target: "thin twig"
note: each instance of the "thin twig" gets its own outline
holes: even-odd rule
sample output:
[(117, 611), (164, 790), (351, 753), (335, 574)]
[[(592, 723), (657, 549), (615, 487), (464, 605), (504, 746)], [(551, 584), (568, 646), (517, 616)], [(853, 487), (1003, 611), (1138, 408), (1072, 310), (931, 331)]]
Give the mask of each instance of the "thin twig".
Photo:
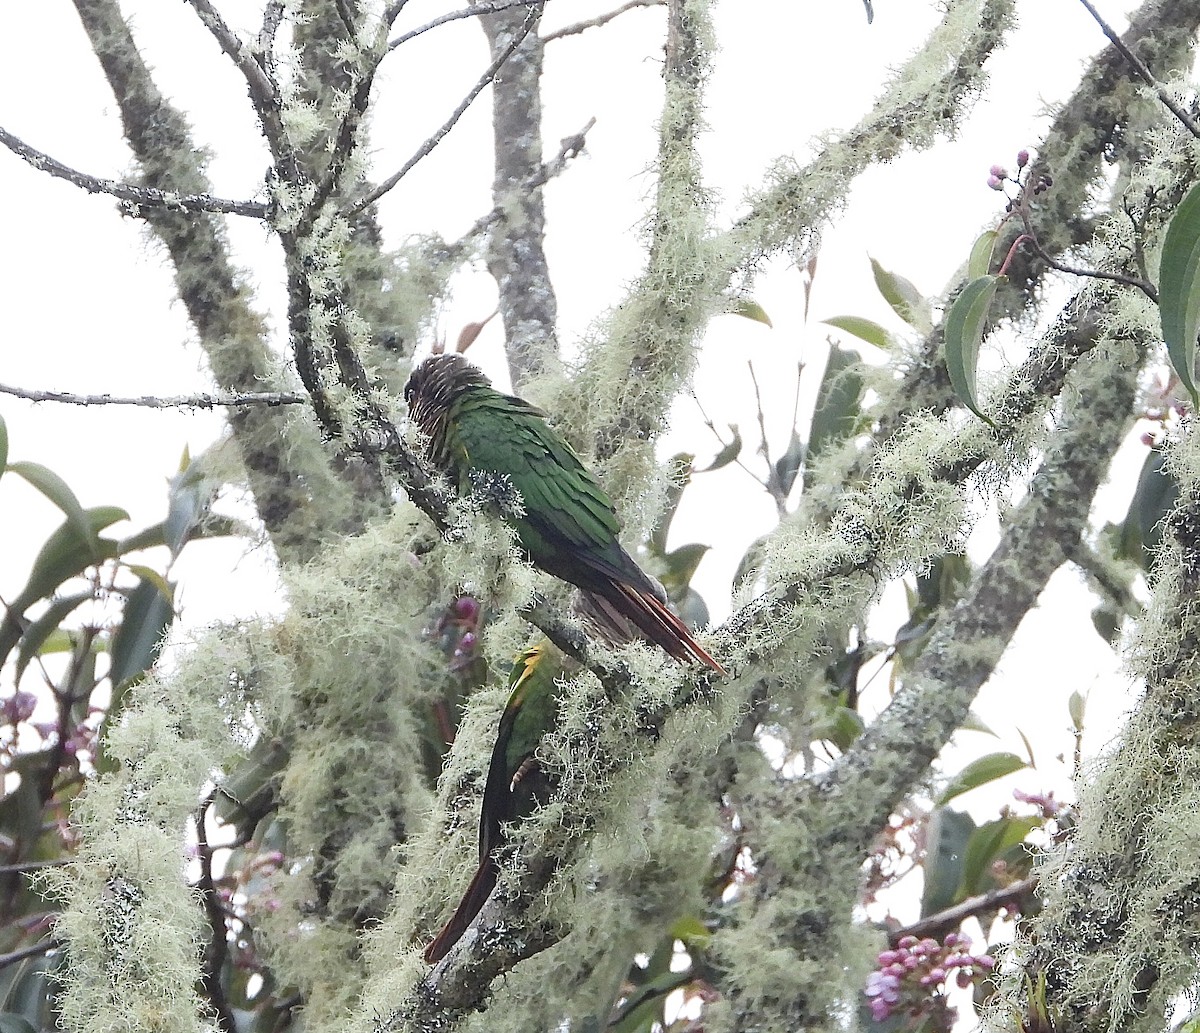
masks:
[(1122, 56), (1134, 69), (1147, 85), (1153, 89), (1160, 100), (1188, 130), (1195, 137), (1200, 139), (1200, 128), (1195, 121), (1178, 103), (1155, 78), (1148, 68), (1125, 44), (1088, 0), (1080, 0), (1085, 9), (1090, 13), (1109, 40)]
[(1035, 890), (1038, 883), (1037, 876), (1030, 876), (1014, 884), (972, 897), (943, 911), (933, 914), (914, 923), (889, 932), (888, 937), (890, 945), (894, 946), (905, 936), (923, 937), (941, 930), (954, 930), (966, 919), (988, 911), (1015, 904)]
[(275, 84), (259, 62), (240, 41), (224, 20), (210, 0), (187, 0), (223, 51), (236, 65), (247, 81), (258, 107), (265, 104), (274, 107), (278, 104), (278, 92)]
[(263, 202), (226, 200), (205, 194), (176, 194), (148, 187), (141, 187), (118, 181), (90, 175), (72, 168), (29, 145), (0, 126), (0, 142), (34, 168), (67, 181), (91, 193), (105, 193), (132, 205), (168, 209), (185, 213), (201, 211), (222, 214), (233, 214), (262, 219), (268, 215), (268, 206)]
[(629, 10), (642, 7), (665, 6), (667, 0), (628, 0), (628, 2), (610, 12), (566, 26), (547, 34), (541, 38), (544, 43), (581, 33), (590, 28), (603, 26)]
[(121, 405), (163, 409), (168, 408), (189, 408), (212, 409), (218, 407), (240, 408), (259, 405), (270, 407), (308, 403), (309, 398), (302, 393), (288, 392), (272, 392), (222, 395), (206, 393), (171, 397), (153, 396), (115, 396), (110, 394), (84, 395), (67, 392), (26, 389), (0, 384), (0, 392), (35, 402), (55, 402), (85, 406), (96, 405)]
[(0, 875), (16, 874), (62, 866), (69, 863), (71, 859), (67, 858), (58, 859), (20, 862), (0, 865)]
[(63, 946), (63, 940), (53, 937), (36, 944), (0, 955), (0, 970), (28, 958), (48, 953)]
[(474, 100), (492, 81), (499, 70), (520, 45), (536, 23), (540, 7), (532, 4), (523, 25), (506, 48), (493, 62), (442, 126), (424, 142), (399, 171), (379, 185), (351, 207), (346, 214), (351, 217), (372, 204), (397, 185), (400, 181), (416, 164), (430, 153), (450, 131)]
[[(593, 116), (579, 132), (562, 140), (559, 151), (553, 159), (543, 164), (538, 172), (520, 185), (520, 191), (529, 191), (542, 186), (560, 174), (571, 160), (583, 151), (587, 134), (597, 122)], [(507, 208), (497, 206), (480, 218), (455, 242), (447, 246), (438, 256), (440, 261), (452, 261), (467, 251), (472, 242), (505, 217)]]
[(442, 15), (419, 27), (403, 34), (388, 43), (387, 51), (391, 51), (412, 39), (442, 25), (461, 19), (495, 13), (519, 6), (534, 6), (533, 0), (487, 0), (471, 7), (462, 9)]

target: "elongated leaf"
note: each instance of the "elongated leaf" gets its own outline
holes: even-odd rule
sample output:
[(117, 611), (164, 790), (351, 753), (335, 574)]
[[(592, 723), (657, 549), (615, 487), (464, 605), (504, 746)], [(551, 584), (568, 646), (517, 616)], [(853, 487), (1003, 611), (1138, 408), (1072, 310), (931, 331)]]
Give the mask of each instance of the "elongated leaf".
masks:
[(164, 537), (173, 557), (178, 556), (184, 545), (207, 512), (214, 498), (216, 483), (206, 473), (204, 464), (191, 462), (189, 454), (185, 451), (179, 473), (169, 482), (168, 503), (168, 515), (164, 523)]
[(885, 269), (872, 257), (870, 261), (876, 285), (883, 297), (902, 320), (922, 333), (926, 333), (931, 327), (930, 305), (913, 283), (904, 277)]
[(67, 579), (79, 574), (99, 558), (110, 558), (118, 554), (118, 543), (111, 539), (98, 537), (98, 532), (118, 521), (128, 519), (128, 514), (120, 508), (106, 506), (86, 510), (92, 540), (82, 539), (73, 525), (67, 522), (50, 535), (35, 559), (27, 584), (9, 606), (9, 615), (0, 625), (0, 658), (6, 657), (16, 644), (21, 634), (20, 617), (38, 599), (50, 598)]
[(951, 780), (938, 799), (938, 805), (943, 806), (956, 797), (970, 790), (1003, 777), (1026, 767), (1026, 762), (1016, 755), (1008, 752), (999, 752), (983, 756), (973, 761)]
[(1137, 562), (1147, 571), (1152, 570), (1161, 540), (1166, 516), (1175, 506), (1179, 493), (1178, 481), (1166, 467), (1162, 450), (1151, 447), (1144, 461), (1130, 505), (1120, 531), (1120, 554)]
[(759, 322), (773, 329), (773, 323), (761, 305), (751, 298), (741, 297), (733, 300), (729, 310), (731, 314), (735, 314), (751, 320)]
[(173, 606), (155, 581), (142, 579), (132, 592), (125, 607), (121, 624), (114, 636), (111, 649), (110, 679), (115, 691), (143, 675), (157, 659), (162, 647), (163, 637), (175, 617)]
[(991, 876), (992, 865), (1004, 855), (1024, 841), (1033, 829), (1041, 827), (1042, 819), (1034, 817), (1006, 817), (980, 826), (970, 837), (963, 862), (962, 879), (955, 895), (955, 902), (960, 902), (972, 896), (985, 892), (994, 887), (994, 881)]
[(6, 423), (0, 415), (0, 476), (7, 469), (8, 446), (8, 435)]
[(775, 473), (782, 493), (785, 498), (791, 491), (804, 460), (806, 450), (804, 444), (795, 428), (793, 428), (788, 447), (775, 463)]
[(873, 321), (858, 316), (840, 316), (821, 321), (881, 349), (889, 350), (891, 346), (890, 338), (886, 330), (881, 326)]
[(1159, 273), (1159, 305), (1163, 336), (1172, 365), (1196, 407), (1200, 407), (1200, 396), (1195, 379), (1197, 335), (1200, 330), (1200, 183), (1191, 188), (1177, 208), (1165, 235)]
[(22, 477), (64, 513), (69, 524), (74, 527), (81, 539), (90, 542), (95, 538), (88, 518), (76, 495), (61, 477), (41, 464), (29, 462), (16, 462), (8, 465), (8, 470)]
[(737, 425), (731, 424), (730, 429), (733, 435), (733, 439), (725, 445), (711, 463), (706, 467), (696, 470), (697, 473), (711, 472), (720, 469), (736, 460), (740, 454), (743, 444)]
[(805, 484), (811, 484), (811, 470), (814, 462), (820, 455), (852, 434), (858, 422), (863, 381), (857, 368), (862, 361), (858, 351), (835, 346), (830, 349), (810, 427), (805, 460)]
[(94, 598), (94, 592), (85, 591), (56, 600), (22, 633), (15, 672), (15, 681), (19, 684), (25, 670), (34, 657), (41, 654), (43, 645), (58, 628), (64, 619), (80, 605)]
[(652, 552), (664, 553), (671, 523), (676, 513), (684, 491), (690, 481), (695, 456), (687, 453), (677, 453), (669, 462), (671, 472), (666, 491), (666, 499), (661, 515), (651, 531), (648, 543)]
[(973, 280), (987, 275), (990, 269), (993, 252), (998, 235), (997, 230), (988, 230), (981, 234), (974, 243), (970, 255), (967, 274), (968, 280)]
[(945, 357), (951, 383), (960, 400), (974, 413), (990, 425), (996, 426), (980, 409), (976, 395), (976, 375), (978, 358), (989, 309), (995, 294), (999, 280), (997, 276), (988, 275), (977, 278), (966, 285), (955, 300), (946, 316), (944, 338)]
[(921, 918), (942, 911), (952, 904), (962, 880), (963, 865), (970, 839), (976, 828), (975, 822), (968, 814), (939, 806), (931, 814), (928, 826), (924, 888), (921, 905)]

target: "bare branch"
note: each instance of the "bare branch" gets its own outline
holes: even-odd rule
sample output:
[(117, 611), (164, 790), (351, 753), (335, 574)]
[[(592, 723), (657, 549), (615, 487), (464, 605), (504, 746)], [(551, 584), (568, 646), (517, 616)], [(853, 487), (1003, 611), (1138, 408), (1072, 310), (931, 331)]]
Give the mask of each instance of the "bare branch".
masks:
[[(544, 164), (535, 176), (521, 184), (520, 188), (524, 190), (534, 189), (543, 185), (563, 172), (570, 161), (584, 150), (587, 134), (597, 121), (593, 116), (579, 132), (562, 140), (559, 151), (554, 158)], [(458, 261), (467, 251), (476, 239), (505, 218), (506, 212), (502, 206), (497, 206), (480, 218), (455, 242), (446, 246), (437, 259), (442, 262)]]
[[(531, 0), (486, 0), (471, 7), (458, 10), (438, 17), (427, 23), (396, 38), (388, 43), (387, 51), (391, 51), (412, 39), (430, 30), (453, 21), (495, 13), (515, 7), (532, 6)], [(394, 18), (403, 3), (399, 3), (394, 14), (389, 7), (388, 13)]]
[(1013, 884), (971, 897), (958, 904), (889, 933), (888, 940), (894, 948), (904, 936), (924, 937), (934, 934), (952, 931), (968, 918), (1001, 908), (1017, 905), (1035, 890), (1039, 880), (1035, 874)]
[(4, 954), (0, 954), (0, 970), (28, 958), (48, 953), (63, 946), (63, 941), (56, 937), (52, 937), (31, 946), (12, 951)]
[(1108, 24), (1088, 0), (1079, 0), (1096, 21), (1104, 33), (1125, 60), (1154, 91), (1160, 100), (1195, 138), (1200, 138), (1200, 128), (1195, 121), (1162, 86), (1144, 63), (1132, 51)]
[(184, 213), (203, 211), (220, 214), (234, 214), (263, 220), (268, 215), (268, 206), (263, 202), (226, 200), (205, 194), (176, 194), (148, 187), (143, 187), (87, 174), (71, 168), (42, 152), (0, 127), (0, 142), (34, 168), (67, 181), (91, 193), (105, 193), (132, 206), (166, 208)]
[(372, 204), (397, 185), (400, 181), (416, 164), (430, 153), (450, 131), (474, 100), (493, 80), (499, 70), (520, 45), (536, 23), (540, 5), (531, 7), (522, 29), (500, 55), (493, 61), (480, 79), (472, 88), (441, 127), (425, 141), (399, 171), (380, 184), (352, 206), (345, 214), (351, 217)]
[(273, 65), (272, 53), (275, 37), (283, 16), (284, 8), (282, 0), (270, 0), (264, 9), (263, 22), (258, 37), (258, 44), (264, 66), (269, 68)]
[(260, 63), (248, 51), (222, 17), (210, 0), (186, 0), (196, 11), (199, 18), (226, 54), (234, 63), (246, 79), (256, 102), (277, 103), (278, 97), (276, 86)]
[(581, 33), (590, 28), (603, 26), (629, 10), (642, 7), (666, 6), (667, 0), (629, 0), (625, 4), (605, 14), (569, 25), (541, 37), (544, 43)]
[(0, 393), (6, 394), (36, 402), (55, 402), (82, 406), (103, 405), (136, 406), (161, 409), (174, 408), (190, 408), (211, 409), (221, 407), (238, 408), (254, 406), (275, 407), (285, 405), (304, 404), (310, 401), (305, 394), (290, 392), (270, 392), (243, 394), (202, 394), (178, 396), (115, 396), (110, 394), (86, 395), (57, 391), (27, 389), (0, 384)]

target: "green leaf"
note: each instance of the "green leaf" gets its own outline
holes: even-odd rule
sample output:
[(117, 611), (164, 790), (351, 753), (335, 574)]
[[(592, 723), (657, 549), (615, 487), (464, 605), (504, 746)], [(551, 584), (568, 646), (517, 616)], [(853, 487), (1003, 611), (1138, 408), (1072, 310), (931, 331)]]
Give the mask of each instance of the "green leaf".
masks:
[(854, 433), (860, 413), (860, 399), (863, 388), (862, 376), (858, 369), (862, 359), (857, 351), (834, 346), (830, 349), (809, 430), (809, 437), (805, 461), (805, 485), (811, 484), (811, 471), (814, 461), (821, 455)]
[(16, 462), (8, 465), (7, 469), (23, 478), (63, 512), (69, 524), (74, 527), (81, 539), (91, 542), (95, 536), (84, 510), (75, 494), (61, 477), (41, 464), (29, 462)]
[(968, 713), (967, 717), (959, 727), (963, 730), (969, 730), (989, 735), (995, 738), (1000, 737), (980, 718), (976, 712), (972, 710)]
[(203, 463), (192, 463), (189, 454), (185, 448), (180, 470), (169, 482), (168, 503), (168, 514), (164, 524), (164, 537), (173, 557), (177, 557), (193, 531), (204, 518), (213, 500), (216, 484), (207, 474)]
[(679, 453), (672, 457), (668, 464), (671, 471), (667, 485), (665, 505), (649, 536), (648, 545), (652, 553), (660, 554), (664, 553), (671, 523), (676, 513), (684, 491), (690, 482), (695, 455)]
[(793, 428), (788, 447), (775, 463), (775, 473), (782, 495), (786, 498), (790, 493), (804, 460), (805, 454), (805, 447), (797, 431)]
[(730, 430), (733, 435), (733, 440), (724, 446), (709, 466), (696, 471), (697, 473), (710, 472), (720, 469), (737, 459), (743, 446), (743, 443), (737, 425), (729, 424)]
[(932, 326), (929, 303), (911, 281), (882, 267), (874, 258), (870, 258), (875, 283), (881, 294), (890, 306), (903, 321), (923, 333), (927, 333)]
[(1041, 827), (1043, 823), (1041, 817), (1006, 817), (980, 826), (970, 837), (963, 862), (961, 882), (955, 895), (955, 902), (960, 902), (972, 896), (985, 892), (995, 885), (991, 875), (992, 865), (1005, 854), (1023, 842), (1032, 830)]
[(920, 916), (924, 918), (944, 910), (952, 904), (962, 880), (962, 871), (969, 841), (977, 826), (968, 814), (944, 807), (938, 807), (931, 813), (928, 825), (925, 870), (925, 879)]
[(1026, 749), (1029, 767), (1036, 769), (1036, 762), (1031, 743), (1023, 731), (1018, 727), (1016, 730), (1022, 741)]
[(164, 635), (175, 615), (168, 593), (164, 594), (156, 580), (143, 579), (133, 590), (125, 606), (121, 623), (112, 640), (110, 677), (115, 691), (143, 675), (155, 662), (161, 650)]
[(96, 561), (98, 552), (100, 558), (110, 558), (118, 554), (119, 546), (114, 540), (98, 537), (98, 532), (116, 522), (128, 519), (128, 514), (120, 508), (105, 506), (86, 510), (90, 535), (84, 540), (71, 523), (66, 522), (50, 535), (35, 558), (28, 583), (8, 606), (8, 616), (0, 625), (0, 658), (7, 657), (16, 644), (22, 632), (20, 617), (37, 600), (51, 597), (63, 582), (79, 574)]
[(773, 328), (772, 321), (760, 304), (747, 297), (733, 299), (729, 312), (766, 325)]
[(995, 230), (987, 230), (978, 237), (973, 246), (969, 257), (967, 274), (968, 280), (973, 280), (987, 275), (990, 268), (995, 243), (999, 233)]
[(976, 397), (976, 379), (977, 363), (989, 309), (997, 288), (1000, 277), (989, 275), (970, 281), (962, 290), (951, 306), (946, 316), (944, 334), (945, 358), (951, 383), (960, 400), (973, 412), (991, 426), (996, 426), (980, 409)]
[(26, 1017), (13, 1012), (1, 1012), (0, 1017), (0, 1033), (38, 1033), (38, 1028)]
[(891, 340), (887, 331), (881, 326), (873, 321), (858, 316), (840, 316), (821, 321), (860, 339), (874, 346), (884, 350), (890, 350)]
[(665, 566), (660, 580), (673, 598), (689, 585), (702, 558), (711, 547), (700, 543), (691, 543), (679, 547), (666, 554), (663, 558)]
[(1130, 505), (1120, 531), (1120, 554), (1138, 563), (1148, 572), (1152, 570), (1161, 539), (1166, 517), (1174, 507), (1179, 497), (1179, 487), (1175, 476), (1166, 468), (1162, 450), (1151, 447), (1142, 466)]
[(19, 684), (26, 668), (35, 656), (42, 654), (44, 645), (66, 617), (79, 606), (95, 597), (91, 590), (74, 594), (53, 601), (46, 611), (30, 624), (21, 636), (15, 672), (15, 683)]
[(1200, 183), (1191, 188), (1177, 208), (1167, 229), (1163, 246), (1159, 272), (1159, 305), (1163, 336), (1172, 365), (1184, 388), (1188, 391), (1194, 406), (1200, 407), (1200, 397), (1195, 380), (1197, 336), (1200, 331)]
[(938, 806), (944, 806), (952, 799), (970, 790), (1003, 777), (1026, 767), (1026, 762), (1011, 752), (999, 752), (983, 756), (971, 762), (957, 775), (950, 782), (937, 800)]

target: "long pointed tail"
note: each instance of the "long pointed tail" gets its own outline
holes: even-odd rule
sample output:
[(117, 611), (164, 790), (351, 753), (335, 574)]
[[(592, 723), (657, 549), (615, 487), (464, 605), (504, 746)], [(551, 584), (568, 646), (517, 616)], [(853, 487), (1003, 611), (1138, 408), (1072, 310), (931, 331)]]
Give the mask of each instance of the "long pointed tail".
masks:
[(458, 941), (482, 908), (497, 883), (497, 868), (490, 856), (485, 856), (478, 868), (452, 917), (425, 950), (423, 959), (433, 965), (446, 955)]
[(727, 671), (695, 641), (686, 625), (660, 600), (651, 593), (620, 582), (613, 582), (618, 596), (609, 600), (627, 620), (631, 621), (646, 638), (660, 647), (675, 659), (685, 663), (690, 662), (702, 663), (723, 676)]

